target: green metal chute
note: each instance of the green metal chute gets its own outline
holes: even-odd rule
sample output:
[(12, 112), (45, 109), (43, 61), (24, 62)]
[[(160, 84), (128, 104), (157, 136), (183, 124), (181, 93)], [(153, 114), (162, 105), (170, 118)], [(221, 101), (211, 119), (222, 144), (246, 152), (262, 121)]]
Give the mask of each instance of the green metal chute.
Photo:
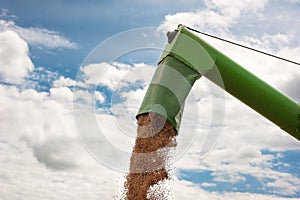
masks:
[[(163, 53), (159, 62), (157, 71), (154, 76), (153, 80), (149, 87), (138, 114), (150, 112), (156, 112), (166, 117), (173, 126), (178, 130), (183, 110), (184, 101), (195, 81), (202, 76), (204, 76), (253, 109), (291, 135), (300, 140), (300, 105), (251, 73), (204, 41), (185, 27), (180, 25), (177, 30), (169, 35), (169, 41)], [(174, 73), (169, 73), (169, 68), (181, 74), (181, 78), (173, 77)], [(221, 82), (217, 75), (221, 76)]]
[(195, 81), (199, 78), (199, 74), (195, 71), (183, 63), (178, 61), (175, 57), (167, 56), (159, 64), (153, 77), (138, 113), (138, 115), (146, 113), (155, 112), (165, 117), (172, 124), (174, 128), (178, 131), (180, 126), (181, 118), (184, 106), (184, 102), (192, 87)]

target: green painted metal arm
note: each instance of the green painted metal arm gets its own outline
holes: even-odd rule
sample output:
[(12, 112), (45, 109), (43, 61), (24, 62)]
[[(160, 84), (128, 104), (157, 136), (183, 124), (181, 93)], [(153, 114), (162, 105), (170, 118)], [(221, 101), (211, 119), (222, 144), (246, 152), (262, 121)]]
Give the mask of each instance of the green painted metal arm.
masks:
[[(168, 34), (169, 41), (163, 53), (159, 62), (159, 66), (160, 72), (157, 71), (153, 78), (154, 82), (151, 83), (138, 114), (140, 114), (151, 111), (156, 112), (165, 116), (172, 123), (174, 127), (178, 129), (184, 101), (194, 82), (202, 75), (206, 77), (216, 84), (223, 88), (232, 95), (237, 98), (294, 137), (300, 140), (300, 108), (299, 104), (295, 102), (254, 75), (217, 50), (183, 26), (181, 24), (176, 31)], [(165, 76), (169, 77), (167, 82), (164, 86), (169, 92), (173, 94), (173, 97), (167, 96), (165, 91), (161, 93), (157, 93), (153, 86), (161, 87), (160, 81), (157, 81), (157, 75), (163, 81)], [(166, 73), (162, 73), (164, 68), (171, 68), (178, 71), (186, 80), (180, 80), (169, 78), (173, 74)], [(149, 108), (154, 105), (160, 105), (164, 111), (158, 111)], [(163, 99), (168, 99), (172, 102), (176, 101), (179, 102), (177, 106), (171, 105)], [(171, 90), (167, 89), (175, 85), (181, 89)], [(186, 87), (180, 88), (182, 83), (186, 86), (190, 83), (190, 87)], [(217, 75), (221, 75), (222, 81), (219, 80)], [(153, 98), (149, 101), (153, 95), (160, 97)], [(171, 114), (169, 110), (176, 111)], [(158, 103), (156, 98), (161, 99)]]

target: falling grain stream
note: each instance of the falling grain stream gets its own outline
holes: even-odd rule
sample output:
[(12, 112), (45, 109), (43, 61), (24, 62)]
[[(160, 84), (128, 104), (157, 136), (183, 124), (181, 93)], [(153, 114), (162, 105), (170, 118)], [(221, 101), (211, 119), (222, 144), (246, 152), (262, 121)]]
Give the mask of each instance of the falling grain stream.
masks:
[(169, 154), (171, 153), (171, 149), (176, 147), (176, 139), (175, 141), (176, 131), (170, 123), (163, 117), (155, 113), (151, 113), (138, 116), (138, 123), (137, 136), (130, 161), (130, 170), (126, 178), (125, 188), (126, 190), (126, 200), (160, 200), (164, 198), (166, 192), (163, 187), (149, 193), (149, 189), (162, 181), (169, 179)]

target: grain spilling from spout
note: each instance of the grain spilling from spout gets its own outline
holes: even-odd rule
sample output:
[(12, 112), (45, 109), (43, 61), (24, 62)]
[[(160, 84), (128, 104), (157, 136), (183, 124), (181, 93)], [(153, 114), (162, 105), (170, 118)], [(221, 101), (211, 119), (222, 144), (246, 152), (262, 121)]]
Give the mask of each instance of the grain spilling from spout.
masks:
[(149, 189), (157, 185), (161, 182), (170, 179), (169, 173), (170, 155), (169, 155), (176, 146), (175, 135), (176, 137), (176, 131), (172, 125), (161, 115), (154, 113), (149, 113), (138, 116), (138, 122), (137, 136), (130, 161), (130, 170), (126, 178), (125, 188), (126, 190), (126, 200), (151, 200), (164, 199), (168, 192), (161, 187), (157, 187), (154, 193), (149, 194)]

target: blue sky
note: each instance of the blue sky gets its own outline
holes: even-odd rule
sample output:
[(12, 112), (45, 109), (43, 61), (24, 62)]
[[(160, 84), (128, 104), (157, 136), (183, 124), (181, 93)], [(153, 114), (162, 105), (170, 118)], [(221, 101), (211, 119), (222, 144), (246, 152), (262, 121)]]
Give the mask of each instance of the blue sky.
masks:
[[(0, 196), (4, 199), (72, 199), (76, 198), (97, 199), (118, 199), (123, 188), (124, 174), (128, 167), (129, 158), (136, 132), (135, 115), (154, 72), (156, 63), (166, 43), (165, 33), (176, 28), (178, 24), (183, 24), (299, 62), (300, 42), (298, 37), (300, 33), (300, 2), (296, 0), (265, 0), (257, 1), (243, 0), (236, 2), (216, 0), (160, 1), (155, 0), (150, 2), (129, 0), (119, 1), (47, 1), (15, 1), (3, 0), (0, 5), (0, 125), (0, 189)], [(203, 77), (197, 81), (191, 94), (187, 100), (181, 129), (177, 138), (178, 144), (172, 182), (171, 195), (174, 199), (196, 199), (200, 196), (204, 199), (300, 199), (300, 143), (271, 123), (231, 96), (225, 93)], [(300, 72), (299, 67), (206, 37), (200, 36), (205, 40), (261, 78), (296, 101), (300, 101), (299, 85), (300, 81)], [(217, 135), (209, 135), (219, 127)]]
[[(70, 4), (69, 2), (56, 0), (49, 3), (34, 1), (30, 2), (18, 1), (2, 1), (2, 8), (8, 9), (10, 13), (18, 17), (14, 20), (19, 26), (26, 27), (32, 27), (45, 28), (56, 31), (63, 35), (79, 46), (74, 50), (67, 50), (51, 52), (47, 52), (31, 47), (34, 55), (33, 60), (35, 63), (52, 67), (57, 66), (56, 70), (60, 70), (62, 66), (74, 72), (74, 67), (79, 67), (82, 61), (89, 52), (100, 42), (117, 33), (134, 28), (157, 26), (166, 14), (175, 13), (179, 11), (191, 10), (191, 7), (203, 4), (194, 1), (192, 5), (186, 5), (182, 1), (175, 5), (169, 6), (170, 1), (163, 3), (155, 2), (151, 3), (131, 1), (94, 1), (87, 3), (80, 1), (74, 1)], [(72, 55), (74, 59), (63, 59)]]

